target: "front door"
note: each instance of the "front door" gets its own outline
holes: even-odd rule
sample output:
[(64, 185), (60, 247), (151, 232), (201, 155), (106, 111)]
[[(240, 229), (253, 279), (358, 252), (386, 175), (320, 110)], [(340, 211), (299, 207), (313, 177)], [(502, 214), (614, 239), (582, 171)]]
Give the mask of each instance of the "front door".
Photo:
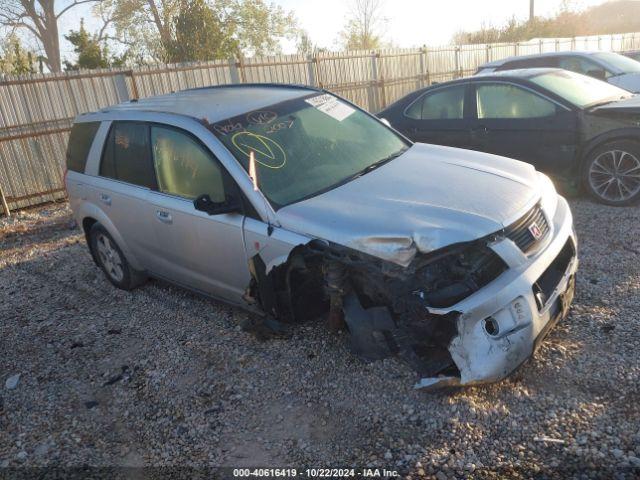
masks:
[(521, 160), (532, 164), (542, 171), (552, 174), (564, 174), (573, 167), (578, 145), (578, 118), (575, 112), (548, 99), (533, 91), (514, 84), (494, 82), (477, 83), (475, 88), (476, 114), (473, 129), (482, 141), (482, 151)]
[(209, 194), (213, 202), (223, 202), (232, 181), (222, 166), (206, 147), (190, 134), (172, 127), (151, 125), (151, 138), (153, 157), (158, 183), (158, 191), (150, 193), (148, 216), (152, 218), (155, 232), (154, 273), (170, 280), (234, 302), (239, 303), (250, 278), (243, 237), (243, 226), (245, 218), (241, 213), (210, 215), (195, 209), (192, 201), (201, 194)]
[(419, 142), (463, 148), (474, 149), (477, 145), (470, 129), (472, 120), (467, 116), (467, 85), (454, 85), (430, 90), (411, 104), (406, 110), (399, 129), (414, 141)]

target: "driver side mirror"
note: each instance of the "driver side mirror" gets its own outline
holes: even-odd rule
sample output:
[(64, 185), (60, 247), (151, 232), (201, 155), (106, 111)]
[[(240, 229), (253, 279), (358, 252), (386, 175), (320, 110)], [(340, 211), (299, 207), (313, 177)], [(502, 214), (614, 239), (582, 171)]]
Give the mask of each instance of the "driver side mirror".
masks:
[(606, 80), (606, 74), (605, 70), (601, 69), (594, 69), (586, 72), (586, 75), (601, 80)]
[(195, 199), (193, 203), (196, 210), (204, 212), (210, 215), (215, 215), (231, 213), (238, 213), (242, 211), (242, 207), (240, 201), (231, 195), (227, 195), (224, 202), (215, 202), (210, 198), (209, 194), (202, 194)]

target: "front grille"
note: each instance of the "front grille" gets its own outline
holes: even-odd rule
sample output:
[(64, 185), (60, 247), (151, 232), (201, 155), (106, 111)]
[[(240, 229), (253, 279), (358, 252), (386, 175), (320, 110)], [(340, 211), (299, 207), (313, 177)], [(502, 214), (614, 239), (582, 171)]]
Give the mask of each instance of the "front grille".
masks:
[(575, 246), (572, 239), (569, 238), (560, 253), (538, 279), (537, 279), (532, 288), (537, 304), (539, 310), (542, 310), (560, 282), (565, 274), (576, 254)]
[[(546, 238), (550, 231), (548, 223), (539, 204), (537, 204), (528, 212), (522, 217), (511, 225), (505, 229), (506, 236), (510, 239), (521, 249), (523, 253), (527, 254), (534, 250), (538, 244)], [(540, 233), (537, 238), (531, 231)]]

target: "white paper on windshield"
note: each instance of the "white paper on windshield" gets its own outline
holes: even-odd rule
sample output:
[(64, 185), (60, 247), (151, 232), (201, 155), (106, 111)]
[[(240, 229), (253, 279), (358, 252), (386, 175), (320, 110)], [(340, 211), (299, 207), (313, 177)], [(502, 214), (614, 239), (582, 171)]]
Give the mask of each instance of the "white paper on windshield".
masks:
[(337, 99), (336, 97), (328, 94), (324, 94), (304, 100), (319, 110), (337, 120), (342, 121), (356, 111), (355, 109)]

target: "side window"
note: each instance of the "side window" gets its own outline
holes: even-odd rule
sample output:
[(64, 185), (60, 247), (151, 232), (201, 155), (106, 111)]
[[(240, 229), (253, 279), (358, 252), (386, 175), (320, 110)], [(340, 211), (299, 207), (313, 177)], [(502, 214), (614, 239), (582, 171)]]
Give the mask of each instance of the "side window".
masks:
[(88, 154), (92, 145), (96, 133), (100, 125), (100, 122), (87, 122), (85, 123), (78, 123), (74, 124), (71, 130), (69, 138), (66, 157), (67, 163), (67, 169), (76, 172), (84, 173)]
[(190, 199), (194, 199), (202, 194), (209, 194), (214, 202), (225, 202), (225, 194), (222, 168), (214, 157), (193, 138), (174, 129), (152, 126), (151, 133), (154, 163), (157, 174), (159, 190), (163, 192), (176, 195)]
[(114, 122), (107, 139), (100, 168), (100, 175), (136, 185), (152, 189), (156, 189), (155, 174), (153, 168), (149, 143), (149, 128), (145, 123), (131, 122)]
[(463, 85), (440, 89), (424, 95), (413, 103), (406, 111), (407, 116), (414, 119), (430, 120), (449, 119), (464, 119), (464, 103), (466, 88), (467, 87)]
[(557, 58), (550, 56), (544, 56), (542, 57), (537, 57), (529, 58), (521, 60), (516, 60), (509, 62), (505, 63), (503, 67), (499, 70), (509, 70), (527, 68), (555, 67), (557, 67)]
[(585, 75), (590, 75), (603, 78), (607, 78), (611, 73), (607, 71), (603, 67), (590, 60), (584, 58), (572, 56), (567, 56), (565, 57), (560, 57), (558, 63), (559, 68), (571, 71)]
[(556, 107), (554, 103), (539, 96), (532, 92), (523, 89), (513, 85), (503, 84), (485, 84), (476, 86), (477, 108), (478, 119), (519, 119), (548, 117), (556, 114)]

